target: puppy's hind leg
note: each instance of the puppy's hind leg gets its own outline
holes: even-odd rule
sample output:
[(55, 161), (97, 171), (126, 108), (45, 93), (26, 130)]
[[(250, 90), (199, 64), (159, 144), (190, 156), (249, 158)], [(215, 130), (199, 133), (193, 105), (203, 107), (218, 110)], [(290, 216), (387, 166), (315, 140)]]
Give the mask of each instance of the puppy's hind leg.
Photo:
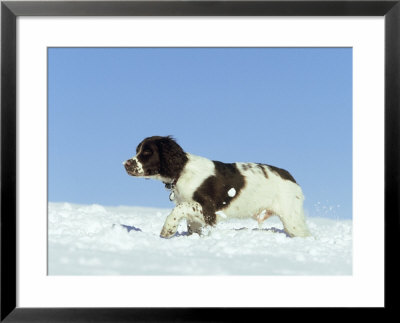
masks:
[(256, 221), (257, 219), (259, 229), (263, 228), (262, 227), (263, 222), (274, 214), (273, 212), (267, 209), (263, 209), (259, 214), (255, 216)]
[(307, 237), (311, 235), (307, 226), (304, 214), (303, 205), (303, 199), (295, 198), (291, 208), (288, 208), (282, 212), (279, 216), (283, 224), (284, 229), (289, 236), (294, 237)]
[(285, 230), (289, 236), (294, 237), (307, 237), (311, 235), (307, 226), (306, 223), (303, 210), (295, 210), (294, 213), (282, 215), (279, 216), (283, 224)]

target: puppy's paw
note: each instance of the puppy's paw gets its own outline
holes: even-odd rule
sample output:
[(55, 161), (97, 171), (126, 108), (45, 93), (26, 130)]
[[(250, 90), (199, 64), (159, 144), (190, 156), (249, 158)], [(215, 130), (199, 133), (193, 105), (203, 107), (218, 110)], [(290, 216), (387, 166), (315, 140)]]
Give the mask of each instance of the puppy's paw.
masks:
[(176, 234), (177, 228), (173, 228), (165, 226), (164, 226), (160, 234), (161, 239), (162, 238), (167, 238), (165, 239), (171, 238)]

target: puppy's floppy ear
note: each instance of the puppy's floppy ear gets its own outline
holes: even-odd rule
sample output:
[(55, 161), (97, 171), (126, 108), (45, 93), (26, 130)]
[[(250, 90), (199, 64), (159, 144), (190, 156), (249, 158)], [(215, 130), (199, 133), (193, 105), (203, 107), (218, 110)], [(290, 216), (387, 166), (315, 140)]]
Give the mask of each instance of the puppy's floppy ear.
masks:
[(160, 175), (174, 179), (178, 178), (183, 168), (188, 160), (186, 154), (183, 150), (177, 143), (175, 139), (171, 136), (167, 136), (165, 137), (161, 137), (157, 142), (159, 152), (160, 162)]

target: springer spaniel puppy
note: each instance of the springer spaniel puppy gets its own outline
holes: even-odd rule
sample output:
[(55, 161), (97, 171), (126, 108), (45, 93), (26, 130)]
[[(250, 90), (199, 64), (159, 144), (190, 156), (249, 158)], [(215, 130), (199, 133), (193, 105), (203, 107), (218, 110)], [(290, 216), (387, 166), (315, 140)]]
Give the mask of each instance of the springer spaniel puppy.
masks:
[(176, 232), (180, 221), (185, 218), (187, 221), (189, 234), (195, 232), (200, 234), (203, 226), (208, 225), (213, 225), (225, 218), (253, 218), (258, 221), (259, 225), (271, 215), (279, 216), (284, 226), (285, 232), (292, 237), (305, 237), (310, 235), (305, 222), (303, 207), (303, 196), (302, 189), (288, 171), (275, 167), (258, 163), (224, 163), (193, 155), (185, 152), (172, 137), (153, 136), (145, 139), (139, 144), (136, 150), (136, 156), (124, 162), (125, 169), (130, 176), (149, 178), (161, 180), (171, 191), (170, 199), (174, 201), (176, 206), (167, 218), (161, 232), (161, 237), (168, 238), (173, 236)]

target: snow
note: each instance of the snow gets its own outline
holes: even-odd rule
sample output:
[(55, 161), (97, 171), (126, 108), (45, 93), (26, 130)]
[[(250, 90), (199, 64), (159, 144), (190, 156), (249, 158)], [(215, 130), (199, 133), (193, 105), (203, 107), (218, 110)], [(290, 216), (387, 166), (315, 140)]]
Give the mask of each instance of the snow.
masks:
[(236, 190), (233, 188), (232, 188), (228, 191), (228, 195), (231, 197), (234, 197), (236, 194)]
[[(190, 236), (186, 235), (186, 222), (182, 222), (178, 229), (179, 234), (171, 239), (161, 239), (159, 235), (165, 219), (171, 209), (162, 209), (139, 207), (107, 207), (99, 205), (80, 205), (65, 203), (49, 203), (48, 224), (49, 275), (352, 275), (352, 221), (309, 216), (307, 220), (312, 236), (307, 238), (289, 238), (283, 231), (282, 225), (277, 217), (271, 217), (263, 223), (262, 229), (258, 229), (257, 221), (240, 219), (227, 220), (210, 229), (202, 236), (195, 234)], [(127, 227), (134, 228), (128, 232)]]

